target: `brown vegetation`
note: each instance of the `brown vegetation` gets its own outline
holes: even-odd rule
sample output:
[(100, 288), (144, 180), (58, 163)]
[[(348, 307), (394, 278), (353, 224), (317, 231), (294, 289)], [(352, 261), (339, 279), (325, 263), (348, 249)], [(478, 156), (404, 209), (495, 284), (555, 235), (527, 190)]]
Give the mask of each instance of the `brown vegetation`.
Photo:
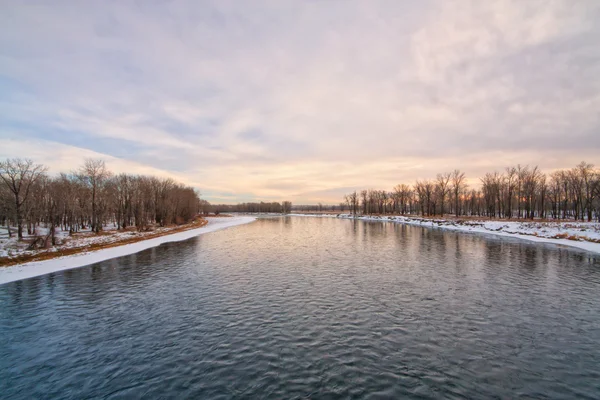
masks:
[(206, 208), (207, 202), (200, 199), (199, 194), (194, 188), (180, 184), (169, 178), (135, 175), (123, 173), (116, 175), (109, 171), (102, 160), (86, 159), (81, 167), (75, 171), (52, 176), (46, 174), (47, 168), (42, 165), (34, 164), (32, 160), (14, 158), (0, 162), (0, 225), (7, 226), (9, 238), (16, 231), (18, 240), (23, 241), (25, 227), (28, 235), (32, 235), (37, 226), (48, 227), (49, 237), (39, 243), (47, 246), (48, 241), (55, 245), (55, 231), (60, 228), (72, 235), (82, 230), (90, 229), (98, 235), (105, 226), (112, 223), (120, 230), (133, 226), (140, 232), (147, 231), (150, 226), (157, 225), (162, 227), (171, 225), (188, 223)]
[(591, 164), (582, 162), (573, 168), (566, 170), (559, 170), (547, 175), (541, 172), (537, 166), (532, 167), (519, 165), (506, 168), (504, 172), (487, 173), (479, 179), (480, 187), (469, 189), (464, 173), (456, 169), (451, 173), (438, 174), (436, 179), (417, 180), (412, 187), (405, 184), (398, 185), (390, 192), (372, 189), (352, 192), (345, 197), (339, 208), (342, 212), (347, 208), (351, 214), (371, 215), (376, 214), (420, 215), (424, 217), (452, 215), (463, 218), (471, 217), (510, 220), (536, 219), (541, 220), (600, 220), (600, 172)]

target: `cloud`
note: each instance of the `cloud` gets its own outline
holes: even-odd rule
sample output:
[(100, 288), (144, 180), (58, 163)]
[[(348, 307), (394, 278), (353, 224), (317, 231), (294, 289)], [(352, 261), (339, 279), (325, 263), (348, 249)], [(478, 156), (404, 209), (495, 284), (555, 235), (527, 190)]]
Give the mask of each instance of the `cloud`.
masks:
[[(85, 158), (99, 158), (104, 159), (108, 168), (115, 173), (129, 173), (143, 175), (153, 175), (166, 178), (170, 177), (179, 179), (181, 182), (181, 177), (163, 170), (124, 159), (109, 156), (105, 154), (81, 148), (43, 140), (16, 140), (0, 138), (0, 157), (5, 158), (10, 158), (25, 154), (36, 162), (52, 167), (51, 173), (65, 172), (67, 173), (77, 171), (83, 164)], [(184, 183), (192, 184), (194, 183), (186, 180)]]
[(339, 202), (338, 193), (348, 187), (388, 187), (460, 167), (472, 176), (515, 163), (538, 164), (545, 169), (571, 166), (583, 159), (600, 165), (600, 80), (600, 25), (600, 5), (594, 1), (431, 1), (423, 2), (281, 2), (247, 5), (218, 1), (51, 3), (7, 3), (0, 18), (0, 157), (23, 156), (48, 164), (53, 171), (75, 168), (87, 153), (107, 159), (112, 168), (167, 175), (196, 186), (212, 201), (246, 201), (250, 199)]

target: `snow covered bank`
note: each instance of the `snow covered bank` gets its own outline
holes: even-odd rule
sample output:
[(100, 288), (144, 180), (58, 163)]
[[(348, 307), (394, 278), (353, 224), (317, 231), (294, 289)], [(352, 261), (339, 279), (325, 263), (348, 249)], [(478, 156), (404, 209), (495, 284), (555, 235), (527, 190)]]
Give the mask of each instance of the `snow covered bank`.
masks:
[(500, 221), (431, 219), (415, 217), (397, 216), (354, 216), (350, 214), (291, 214), (295, 216), (328, 217), (374, 221), (392, 222), (418, 226), (436, 228), (465, 232), (491, 234), (522, 239), (531, 241), (549, 243), (573, 247), (600, 254), (600, 223), (588, 222), (547, 222), (525, 221)]
[(68, 269), (76, 268), (117, 257), (128, 255), (150, 248), (158, 246), (163, 243), (181, 241), (203, 234), (238, 225), (249, 223), (257, 218), (244, 216), (239, 217), (221, 218), (207, 218), (209, 223), (201, 228), (188, 230), (120, 246), (103, 249), (91, 252), (75, 254), (75, 255), (40, 261), (35, 261), (8, 267), (0, 267), (0, 284), (47, 274)]

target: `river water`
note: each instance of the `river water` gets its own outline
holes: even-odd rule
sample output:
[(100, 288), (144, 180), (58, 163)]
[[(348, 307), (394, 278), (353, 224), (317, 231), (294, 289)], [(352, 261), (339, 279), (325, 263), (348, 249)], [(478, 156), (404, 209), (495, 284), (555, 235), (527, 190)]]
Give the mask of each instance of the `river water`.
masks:
[(275, 398), (600, 398), (600, 260), (591, 253), (510, 239), (481, 236), (387, 223), (317, 218), (285, 217), (265, 219), (85, 267), (0, 286), (0, 397), (10, 399), (75, 398)]

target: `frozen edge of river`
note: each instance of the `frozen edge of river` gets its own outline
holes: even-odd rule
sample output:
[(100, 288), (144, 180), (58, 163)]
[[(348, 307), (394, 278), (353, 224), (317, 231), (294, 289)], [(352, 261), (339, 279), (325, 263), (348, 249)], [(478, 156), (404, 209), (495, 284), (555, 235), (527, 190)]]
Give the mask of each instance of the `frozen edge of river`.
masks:
[(578, 241), (540, 236), (534, 236), (534, 230), (525, 234), (514, 232), (508, 232), (501, 230), (508, 224), (517, 226), (520, 222), (489, 221), (490, 229), (483, 226), (461, 225), (456, 225), (449, 221), (439, 220), (433, 220), (395, 216), (388, 217), (370, 216), (354, 216), (347, 214), (288, 214), (292, 216), (311, 217), (324, 217), (346, 219), (354, 219), (368, 221), (373, 221), (399, 223), (414, 226), (419, 226), (431, 228), (436, 228), (468, 233), (486, 234), (521, 239), (541, 243), (565, 246), (600, 254), (600, 243), (596, 243), (587, 241)]
[(209, 223), (201, 228), (184, 231), (138, 242), (105, 249), (46, 260), (29, 262), (7, 267), (0, 267), (0, 285), (19, 280), (26, 279), (51, 273), (86, 266), (95, 263), (118, 257), (129, 255), (166, 243), (186, 240), (199, 235), (255, 221), (256, 217), (240, 216), (241, 217), (221, 218), (207, 218)]

